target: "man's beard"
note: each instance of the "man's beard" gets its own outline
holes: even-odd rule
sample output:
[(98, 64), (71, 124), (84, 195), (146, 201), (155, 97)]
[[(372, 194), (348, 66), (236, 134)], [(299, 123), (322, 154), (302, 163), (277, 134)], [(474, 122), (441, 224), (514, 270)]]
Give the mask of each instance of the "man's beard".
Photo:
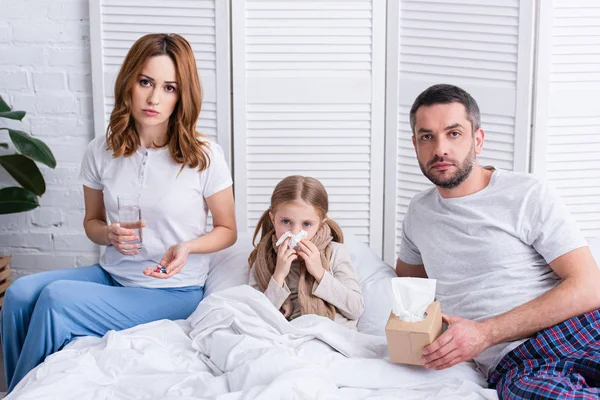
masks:
[[(475, 148), (473, 147), (472, 149), (462, 162), (459, 164), (454, 160), (436, 156), (428, 163), (426, 169), (419, 160), (419, 165), (422, 172), (432, 183), (439, 187), (450, 189), (457, 187), (469, 176), (472, 171), (475, 161)], [(440, 177), (434, 175), (434, 174), (430, 169), (434, 164), (439, 162), (443, 162), (452, 163), (457, 169), (452, 175)]]

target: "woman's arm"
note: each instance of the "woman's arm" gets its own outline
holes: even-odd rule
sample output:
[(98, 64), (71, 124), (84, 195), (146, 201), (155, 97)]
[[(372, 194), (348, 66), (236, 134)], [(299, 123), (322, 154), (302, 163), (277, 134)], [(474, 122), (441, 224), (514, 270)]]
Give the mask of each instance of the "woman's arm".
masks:
[(144, 270), (144, 274), (150, 276), (163, 279), (169, 278), (182, 270), (189, 254), (203, 254), (216, 252), (232, 245), (237, 241), (237, 230), (232, 186), (229, 187), (220, 191), (205, 199), (213, 217), (213, 230), (206, 234), (197, 238), (171, 246), (162, 258), (159, 264), (165, 267), (167, 273), (156, 272), (155, 268), (151, 267)]
[(97, 244), (106, 246), (110, 245), (108, 238), (108, 226), (106, 218), (106, 211), (104, 203), (102, 190), (92, 189), (83, 185), (85, 208), (85, 214), (83, 223), (86, 234), (91, 241)]
[(224, 190), (220, 191), (205, 199), (213, 218), (213, 230), (205, 235), (183, 243), (192, 254), (212, 253), (223, 249), (229, 247), (235, 243), (237, 239), (237, 230), (232, 185)]

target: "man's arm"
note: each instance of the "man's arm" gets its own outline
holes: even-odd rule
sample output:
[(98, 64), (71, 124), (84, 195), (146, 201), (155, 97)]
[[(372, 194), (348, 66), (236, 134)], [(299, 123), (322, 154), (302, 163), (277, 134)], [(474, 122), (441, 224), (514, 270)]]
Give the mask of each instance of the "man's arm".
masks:
[(409, 277), (424, 278), (428, 278), (425, 270), (424, 265), (413, 265), (405, 263), (398, 258), (396, 265), (396, 274), (400, 277)]
[(600, 271), (593, 258), (588, 246), (576, 249), (557, 258), (548, 265), (563, 279), (558, 286), (539, 297), (515, 309), (484, 322), (490, 334), (491, 345), (528, 337), (539, 331), (562, 322), (575, 316), (600, 308)]
[(427, 368), (443, 369), (473, 358), (489, 347), (499, 343), (516, 340), (528, 337), (539, 331), (581, 314), (600, 308), (600, 270), (596, 264), (588, 246), (570, 251), (548, 264), (562, 280), (559, 285), (541, 296), (510, 311), (483, 322), (476, 322), (456, 317), (443, 315), (449, 327), (434, 343), (424, 348), (424, 358)]

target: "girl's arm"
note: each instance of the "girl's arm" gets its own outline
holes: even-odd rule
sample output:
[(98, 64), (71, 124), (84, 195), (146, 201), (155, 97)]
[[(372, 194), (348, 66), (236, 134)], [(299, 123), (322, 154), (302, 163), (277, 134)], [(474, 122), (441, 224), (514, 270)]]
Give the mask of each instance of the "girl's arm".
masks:
[(340, 245), (335, 253), (332, 255), (330, 271), (325, 272), (320, 282), (313, 291), (313, 295), (317, 296), (335, 306), (340, 313), (345, 317), (351, 320), (356, 320), (360, 317), (364, 310), (364, 301), (358, 278), (357, 273), (351, 262), (350, 256), (345, 246)]
[[(271, 277), (268, 285), (264, 293), (271, 303), (279, 310), (282, 306), (285, 301), (290, 295), (290, 291), (284, 281), (283, 287), (280, 285)], [(249, 274), (249, 285), (256, 289), (256, 290), (261, 291), (261, 289), (256, 278), (255, 272), (255, 268), (251, 268)]]

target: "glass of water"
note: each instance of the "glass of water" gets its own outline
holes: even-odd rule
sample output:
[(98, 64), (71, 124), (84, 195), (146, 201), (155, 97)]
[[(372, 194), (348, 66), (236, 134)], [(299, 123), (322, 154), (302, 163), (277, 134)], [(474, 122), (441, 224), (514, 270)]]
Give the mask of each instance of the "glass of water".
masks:
[[(137, 244), (137, 248), (138, 250), (142, 248), (142, 221), (141, 210), (139, 204), (139, 194), (126, 194), (117, 196), (118, 206), (118, 213), (120, 226), (124, 228), (133, 230), (139, 238), (138, 240), (127, 242), (127, 244)], [(133, 252), (135, 249), (131, 249)]]

